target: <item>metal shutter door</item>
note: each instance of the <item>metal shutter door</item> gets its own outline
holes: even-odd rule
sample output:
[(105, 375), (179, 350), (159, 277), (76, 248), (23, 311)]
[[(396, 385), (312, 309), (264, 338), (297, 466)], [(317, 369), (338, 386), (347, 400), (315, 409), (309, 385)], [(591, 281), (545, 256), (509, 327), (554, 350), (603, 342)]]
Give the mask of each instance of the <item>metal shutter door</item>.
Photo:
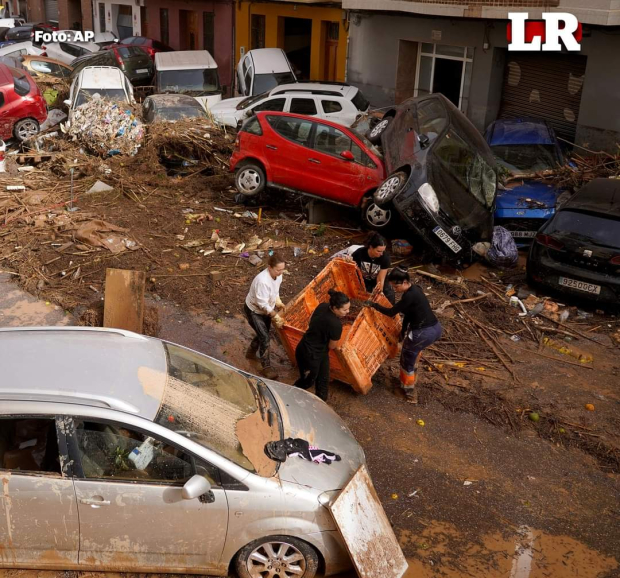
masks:
[(51, 21), (58, 22), (58, 0), (45, 0), (45, 13), (46, 21)]
[(587, 57), (579, 55), (568, 54), (512, 53), (508, 52), (507, 57), (499, 117), (505, 118), (530, 116), (547, 120), (559, 136), (573, 142), (575, 135), (586, 67)]

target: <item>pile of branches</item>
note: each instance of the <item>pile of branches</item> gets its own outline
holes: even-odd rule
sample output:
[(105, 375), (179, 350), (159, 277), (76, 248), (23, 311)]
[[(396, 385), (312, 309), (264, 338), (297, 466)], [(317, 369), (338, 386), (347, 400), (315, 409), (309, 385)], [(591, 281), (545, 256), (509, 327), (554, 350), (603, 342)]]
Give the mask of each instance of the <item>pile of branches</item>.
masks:
[(57, 91), (56, 99), (52, 102), (48, 102), (48, 108), (51, 109), (55, 108), (62, 109), (64, 106), (64, 100), (69, 99), (70, 83), (67, 79), (58, 78), (51, 81), (40, 78), (36, 78), (36, 83), (44, 95), (47, 90), (52, 90)]
[(620, 154), (614, 155), (603, 153), (602, 154), (590, 156), (582, 156), (576, 155), (571, 158), (573, 166), (565, 165), (557, 169), (550, 175), (540, 175), (540, 179), (545, 182), (553, 184), (558, 188), (569, 190), (577, 190), (587, 183), (596, 178), (616, 178), (620, 177)]
[(186, 160), (196, 160), (201, 165), (206, 165), (211, 167), (214, 173), (223, 173), (228, 171), (228, 160), (232, 152), (234, 136), (221, 127), (216, 126), (210, 119), (203, 119), (189, 118), (179, 120), (173, 123), (167, 122), (157, 122), (149, 126), (145, 147), (159, 156), (176, 157)]

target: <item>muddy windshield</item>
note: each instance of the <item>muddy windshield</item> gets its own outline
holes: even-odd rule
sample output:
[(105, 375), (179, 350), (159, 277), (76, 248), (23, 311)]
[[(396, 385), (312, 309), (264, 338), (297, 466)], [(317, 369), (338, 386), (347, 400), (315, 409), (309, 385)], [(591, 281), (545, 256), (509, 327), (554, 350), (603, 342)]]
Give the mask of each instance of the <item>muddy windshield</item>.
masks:
[(263, 450), (265, 442), (279, 440), (279, 419), (264, 386), (220, 362), (193, 351), (168, 343), (164, 343), (168, 361), (168, 373), (161, 405), (155, 420), (158, 424), (179, 433), (216, 452), (249, 471), (268, 477), (275, 473), (275, 463), (267, 459)]
[(186, 94), (190, 96), (197, 97), (208, 95), (217, 94), (221, 93), (218, 72), (217, 68), (209, 68), (207, 69), (196, 69), (176, 70), (160, 71), (157, 75), (157, 82), (160, 92), (167, 93)]
[(562, 163), (558, 155), (556, 147), (553, 145), (531, 144), (533, 145), (499, 145), (490, 147), (499, 165), (516, 175), (531, 173), (553, 169)]
[(254, 78), (254, 85), (252, 90), (254, 94), (261, 94), (269, 91), (279, 85), (284, 84), (295, 83), (295, 76), (290, 72), (285, 72), (283, 73), (256, 74)]

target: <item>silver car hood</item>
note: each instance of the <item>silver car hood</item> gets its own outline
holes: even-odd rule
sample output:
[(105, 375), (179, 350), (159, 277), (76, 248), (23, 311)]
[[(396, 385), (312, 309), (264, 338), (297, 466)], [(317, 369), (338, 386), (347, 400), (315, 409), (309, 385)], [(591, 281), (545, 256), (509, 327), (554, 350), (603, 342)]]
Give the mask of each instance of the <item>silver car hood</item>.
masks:
[(298, 457), (289, 457), (280, 467), (278, 474), (281, 480), (315, 488), (322, 491), (343, 489), (360, 466), (366, 462), (363, 450), (342, 420), (330, 407), (316, 396), (298, 388), (269, 380), (264, 380), (277, 401), (281, 414), (284, 431), (284, 438), (300, 438), (306, 440), (313, 446), (336, 453), (341, 457), (341, 461), (334, 462), (329, 465), (310, 462)]

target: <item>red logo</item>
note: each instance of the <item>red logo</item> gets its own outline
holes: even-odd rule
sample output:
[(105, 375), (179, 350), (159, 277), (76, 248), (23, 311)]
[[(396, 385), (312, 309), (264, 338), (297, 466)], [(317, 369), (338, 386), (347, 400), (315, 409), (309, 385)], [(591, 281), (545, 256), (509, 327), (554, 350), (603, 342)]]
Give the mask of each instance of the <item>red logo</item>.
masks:
[(565, 49), (571, 51), (577, 51), (581, 48), (580, 43), (582, 39), (582, 26), (574, 15), (567, 13), (549, 13), (543, 14), (543, 20), (528, 20), (528, 13), (509, 13), (510, 21), (507, 25), (507, 31), (508, 49), (512, 51), (561, 51), (563, 43)]

